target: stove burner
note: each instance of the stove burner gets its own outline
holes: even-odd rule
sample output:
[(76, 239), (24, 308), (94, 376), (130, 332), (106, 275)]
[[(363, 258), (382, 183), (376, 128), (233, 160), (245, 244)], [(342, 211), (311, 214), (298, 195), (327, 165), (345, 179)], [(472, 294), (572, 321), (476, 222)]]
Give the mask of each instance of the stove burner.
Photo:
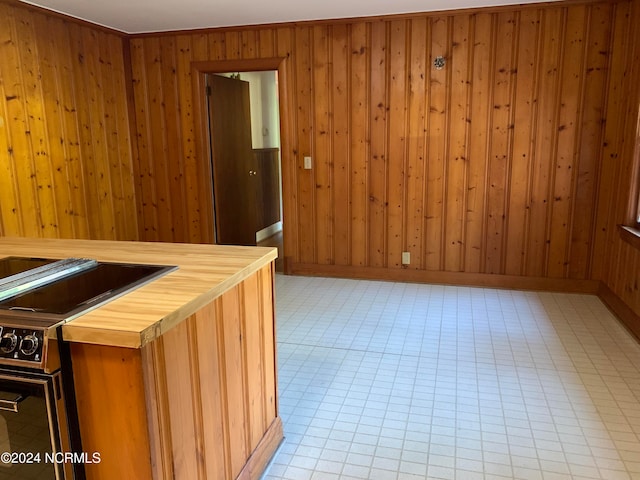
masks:
[(31, 269), (21, 273), (10, 276), (6, 278), (0, 278), (0, 301), (16, 296), (45, 285), (94, 267), (98, 264), (95, 260), (87, 259), (69, 258)]
[[(16, 314), (23, 318), (27, 313), (29, 318), (35, 319), (39, 316), (31, 314), (44, 314), (59, 321), (104, 303), (118, 295), (144, 284), (176, 268), (170, 266), (99, 262), (88, 269), (76, 272), (66, 277), (0, 301), (0, 317)], [(8, 257), (0, 261), (0, 271), (14, 275), (19, 272), (26, 272), (25, 266), (37, 267), (59, 261), (33, 258)]]
[[(72, 272), (66, 276), (26, 291), (21, 291), (7, 299), (0, 299), (0, 363), (22, 367), (46, 369), (48, 341), (56, 337), (55, 330), (63, 323), (120, 296), (177, 268), (172, 266), (114, 263), (92, 261), (91, 268)], [(0, 260), (0, 285), (13, 283), (14, 278), (32, 278), (31, 270), (39, 271), (56, 270), (58, 265), (66, 261), (37, 258), (6, 257)]]

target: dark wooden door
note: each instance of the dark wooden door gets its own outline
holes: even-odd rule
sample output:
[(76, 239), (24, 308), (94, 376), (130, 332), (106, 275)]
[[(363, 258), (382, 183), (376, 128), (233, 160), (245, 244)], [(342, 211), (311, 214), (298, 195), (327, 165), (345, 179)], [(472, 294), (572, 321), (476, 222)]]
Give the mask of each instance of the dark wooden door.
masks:
[(241, 80), (210, 74), (207, 78), (210, 93), (209, 100), (210, 136), (211, 140), (216, 238), (218, 244), (256, 245), (257, 220), (256, 215), (256, 193), (257, 173), (252, 149), (249, 83)]

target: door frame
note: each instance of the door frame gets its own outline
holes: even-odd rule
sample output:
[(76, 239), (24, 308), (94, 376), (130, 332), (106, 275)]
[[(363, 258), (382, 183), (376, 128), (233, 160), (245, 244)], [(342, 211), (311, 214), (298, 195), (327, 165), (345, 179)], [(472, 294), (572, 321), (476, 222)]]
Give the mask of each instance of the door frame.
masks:
[(293, 146), (291, 105), (288, 97), (288, 57), (273, 57), (271, 58), (199, 61), (191, 63), (191, 72), (193, 99), (195, 152), (198, 160), (199, 178), (199, 191), (208, 192), (203, 198), (204, 202), (200, 211), (200, 222), (206, 227), (207, 237), (202, 240), (206, 243), (215, 243), (215, 223), (214, 219), (212, 169), (210, 158), (212, 154), (208, 134), (205, 85), (207, 74), (234, 72), (277, 71), (278, 82), (280, 128), (280, 141), (282, 197), (283, 253), (284, 273), (290, 272), (289, 252), (293, 252), (293, 246), (296, 245), (295, 228), (288, 228), (289, 222), (295, 218), (295, 162)]

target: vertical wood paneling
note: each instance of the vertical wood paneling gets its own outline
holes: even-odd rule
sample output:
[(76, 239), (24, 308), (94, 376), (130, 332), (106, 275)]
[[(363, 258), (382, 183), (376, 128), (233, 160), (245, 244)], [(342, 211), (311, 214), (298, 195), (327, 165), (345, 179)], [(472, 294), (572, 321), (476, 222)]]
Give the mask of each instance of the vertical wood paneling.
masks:
[[(445, 161), (447, 146), (448, 84), (448, 68), (439, 70), (431, 66), (429, 76), (429, 107), (428, 122), (426, 134), (427, 138), (426, 221), (425, 227), (426, 239), (425, 266), (427, 270), (442, 270), (444, 253), (443, 244), (445, 237), (444, 227), (445, 223), (444, 187), (446, 180), (446, 168)], [(431, 53), (430, 64), (439, 56), (449, 59), (449, 24), (448, 17), (436, 17), (431, 20), (431, 31), (430, 48)]]
[[(330, 115), (331, 107), (331, 92), (330, 81), (332, 70), (329, 45), (329, 26), (315, 26), (312, 30), (313, 71), (312, 76), (312, 90), (314, 95), (312, 123), (313, 121), (312, 134), (314, 165), (314, 178), (313, 193), (315, 209), (316, 263), (329, 264), (334, 263), (334, 205), (333, 182), (332, 131)], [(341, 208), (348, 207), (342, 203)]]
[(258, 32), (258, 57), (267, 58), (276, 56), (275, 49), (275, 41), (274, 37), (275, 31), (274, 29), (263, 29)]
[[(182, 52), (170, 33), (133, 39), (132, 46), (145, 52), (132, 55), (133, 71), (147, 77), (142, 86), (136, 85), (136, 111), (142, 118), (157, 109), (158, 93), (170, 87), (181, 95), (165, 97), (178, 103), (176, 119), (164, 118), (162, 125), (138, 120), (138, 141), (160, 135), (156, 130), (183, 132), (182, 137), (161, 136), (161, 142), (189, 144), (191, 127), (170, 122), (189, 122), (188, 76), (154, 70), (150, 59), (175, 56), (178, 67), (188, 61), (277, 56), (287, 57), (286, 113), (288, 149), (283, 149), (285, 252), (292, 266), (330, 266), (345, 273), (349, 267), (399, 268), (402, 251), (412, 253), (410, 269), (580, 279), (599, 278), (604, 269), (592, 259), (593, 246), (604, 239), (588, 214), (597, 206), (598, 184), (612, 179), (599, 177), (605, 142), (617, 150), (622, 137), (604, 138), (600, 130), (622, 114), (623, 106), (615, 99), (627, 92), (610, 88), (624, 79), (624, 62), (612, 62), (612, 53), (627, 49), (624, 13), (629, 11), (629, 0), (614, 1), (497, 8), (451, 14), (421, 14), (353, 21), (311, 22), (287, 26), (214, 30), (208, 32), (208, 50)], [(140, 163), (157, 172), (140, 182), (144, 221), (152, 238), (171, 240), (178, 235), (161, 225), (169, 212), (160, 215), (168, 160), (158, 158), (168, 154), (156, 143), (141, 147)], [(171, 216), (189, 215), (194, 203), (170, 209)], [(441, 54), (447, 61), (445, 68), (437, 71), (431, 62)], [(302, 169), (302, 156), (313, 156), (314, 169)], [(181, 45), (203, 33), (181, 34)], [(193, 168), (179, 170), (188, 178)], [(207, 191), (198, 191), (199, 198), (206, 199)], [(170, 221), (178, 230), (188, 227)]]
[(536, 100), (537, 110), (535, 118), (536, 126), (532, 175), (530, 179), (531, 185), (529, 202), (530, 208), (530, 227), (528, 233), (527, 260), (525, 273), (534, 276), (546, 276), (547, 270), (549, 228), (548, 225), (551, 218), (550, 201), (550, 185), (553, 178), (552, 170), (557, 141), (557, 111), (559, 104), (559, 93), (558, 86), (560, 73), (559, 58), (561, 51), (560, 39), (562, 39), (564, 10), (560, 9), (544, 10), (542, 19), (539, 66), (540, 70)]
[(602, 156), (600, 169), (597, 216), (595, 220), (596, 230), (593, 253), (593, 272), (601, 274), (603, 282), (608, 288), (631, 311), (631, 316), (626, 315), (628, 321), (636, 323), (628, 325), (638, 335), (640, 311), (640, 241), (632, 235), (621, 235), (617, 225), (626, 223), (636, 215), (636, 204), (637, 187), (638, 149), (640, 145), (640, 134), (638, 128), (640, 120), (640, 2), (635, 1), (628, 5), (615, 5), (610, 12), (615, 21), (609, 45), (612, 55), (611, 61), (607, 67), (625, 78), (619, 82), (608, 86), (605, 118), (609, 118), (611, 109), (624, 104), (625, 114), (604, 125), (603, 132), (605, 146)]
[(299, 27), (295, 29), (294, 39), (296, 52), (295, 63), (295, 80), (296, 90), (293, 96), (296, 108), (296, 120), (298, 161), (296, 167), (299, 172), (297, 184), (297, 201), (299, 223), (298, 236), (298, 245), (299, 257), (302, 262), (314, 263), (317, 249), (316, 240), (314, 201), (315, 170), (303, 170), (303, 157), (315, 155), (313, 148), (312, 136), (314, 133), (312, 117), (313, 113), (312, 65), (311, 29)]
[(408, 101), (408, 137), (406, 193), (407, 197), (406, 212), (406, 247), (414, 260), (411, 266), (415, 269), (424, 268), (424, 227), (426, 186), (425, 188), (426, 160), (425, 150), (426, 144), (426, 136), (427, 74), (430, 56), (429, 52), (424, 49), (429, 33), (429, 24), (426, 18), (411, 20), (411, 37), (409, 41), (409, 50)]
[(585, 68), (583, 72), (584, 91), (583, 100), (583, 116), (581, 122), (581, 133), (578, 146), (579, 163), (578, 167), (574, 200), (575, 211), (572, 235), (571, 260), (569, 269), (571, 278), (579, 277), (583, 271), (591, 272), (591, 249), (594, 244), (594, 235), (595, 215), (583, 215), (579, 212), (592, 211), (597, 191), (602, 150), (600, 146), (602, 141), (604, 112), (608, 71), (608, 56), (601, 54), (602, 50), (608, 46), (611, 29), (611, 12), (614, 6), (606, 4), (590, 6), (586, 35)]
[(533, 146), (533, 137), (535, 129), (534, 115), (536, 111), (537, 71), (540, 22), (540, 11), (528, 10), (520, 14), (518, 29), (518, 53), (516, 66), (517, 72), (517, 82), (514, 103), (514, 115), (513, 146), (511, 164), (511, 178), (508, 203), (509, 209), (507, 232), (508, 245), (505, 254), (505, 273), (512, 275), (521, 275), (524, 270), (524, 263), (526, 259), (526, 246), (528, 237), (530, 213), (528, 200), (530, 193), (530, 178), (532, 170)]
[[(116, 115), (118, 111), (111, 111), (106, 105), (110, 95), (124, 95), (124, 91), (116, 93), (109, 90), (109, 74), (115, 69), (104, 67), (105, 59), (101, 54), (101, 46), (108, 42), (103, 33), (89, 28), (81, 28), (74, 40), (80, 52), (75, 69), (79, 83), (88, 96), (88, 101), (78, 110), (82, 112), (81, 136), (85, 151), (90, 151), (90, 162), (84, 163), (85, 185), (91, 191), (89, 203), (91, 212), (99, 213), (99, 218), (105, 219), (103, 223), (92, 227), (100, 230), (100, 238), (116, 239), (116, 203), (121, 194), (120, 189), (114, 189), (114, 178), (118, 176), (118, 171), (111, 172), (110, 158), (118, 153), (115, 148), (110, 151), (108, 137), (114, 131), (107, 131), (111, 115)], [(123, 139), (127, 138), (128, 130), (125, 130)], [(97, 96), (95, 92), (105, 92)], [(117, 164), (117, 158), (113, 162)]]
[(575, 196), (574, 181), (578, 156), (577, 141), (580, 125), (577, 120), (581, 115), (581, 102), (583, 101), (584, 39), (586, 16), (586, 8), (575, 8), (568, 11), (565, 26), (564, 47), (562, 51), (562, 77), (561, 81), (557, 147), (555, 157), (550, 233), (548, 276), (562, 278), (568, 276), (571, 226), (573, 222), (573, 200)]
[[(22, 46), (17, 25), (20, 21), (18, 13), (25, 13), (11, 9), (5, 5), (0, 6), (7, 13), (0, 16), (3, 20), (2, 38), (0, 54), (3, 62), (1, 76), (3, 81), (6, 117), (8, 121), (4, 122), (7, 140), (7, 164), (13, 166), (15, 174), (15, 183), (13, 188), (6, 190), (7, 194), (13, 190), (13, 199), (7, 195), (7, 202), (12, 206), (12, 210), (19, 218), (20, 231), (14, 233), (29, 236), (41, 236), (42, 222), (39, 218), (39, 198), (37, 194), (37, 182), (34, 163), (35, 156), (29, 135), (30, 129), (26, 107), (27, 86), (22, 74), (22, 61), (21, 56)], [(11, 234), (11, 230), (4, 233)]]
[(30, 152), (33, 164), (32, 170), (37, 200), (37, 211), (34, 212), (43, 237), (52, 237), (56, 235), (58, 220), (57, 206), (53, 196), (54, 187), (50, 148), (44, 109), (44, 102), (40, 100), (46, 97), (39, 79), (39, 54), (36, 34), (33, 23), (33, 17), (27, 10), (16, 10), (15, 22), (14, 26), (20, 52), (19, 65), (24, 96), (25, 134), (30, 142)]
[(208, 49), (206, 35), (193, 36), (183, 35), (176, 38), (177, 57), (177, 85), (178, 93), (177, 106), (182, 106), (178, 112), (179, 117), (178, 121), (181, 129), (183, 163), (175, 166), (180, 168), (180, 176), (174, 179), (177, 187), (180, 182), (180, 190), (184, 196), (182, 200), (182, 210), (186, 216), (183, 220), (185, 229), (184, 240), (191, 242), (198, 242), (200, 235), (200, 199), (201, 193), (198, 187), (199, 170), (196, 156), (194, 128), (188, 119), (193, 108), (193, 94), (191, 90), (191, 60), (198, 57), (199, 53)]
[[(79, 129), (79, 139), (81, 150), (87, 153), (82, 163), (84, 187), (92, 194), (87, 196), (87, 202), (88, 212), (97, 212), (101, 211), (100, 201), (96, 183), (96, 174), (99, 162), (99, 148), (92, 150), (92, 145), (99, 145), (99, 141), (94, 143), (94, 135), (101, 133), (94, 132), (92, 126), (92, 118), (98, 114), (90, 108), (84, 108), (88, 103), (95, 107), (96, 99), (91, 93), (95, 85), (91, 81), (91, 65), (86, 64), (91, 61), (91, 45), (87, 51), (84, 45), (84, 28), (72, 26), (73, 34), (71, 40), (72, 48), (77, 50), (78, 54), (73, 63), (73, 72), (74, 86), (80, 97), (85, 99), (85, 105), (77, 106)], [(102, 225), (98, 225), (99, 236), (104, 239), (105, 235)]]
[(241, 34), (240, 41), (241, 39), (241, 58), (256, 58), (257, 50), (257, 38), (258, 32), (251, 30), (244, 30)]
[[(265, 417), (264, 406), (266, 401), (264, 383), (265, 378), (264, 363), (265, 354), (264, 350), (263, 327), (264, 317), (262, 313), (261, 293), (259, 289), (259, 275), (253, 275), (242, 282), (241, 291), (244, 325), (243, 332), (244, 356), (244, 374), (246, 378), (246, 400), (248, 416), (247, 423), (249, 446), (249, 452), (254, 451), (273, 417), (268, 419)], [(272, 375), (273, 370), (267, 374)]]
[[(114, 195), (114, 215), (116, 219), (116, 238), (120, 238), (120, 232), (124, 232), (124, 238), (138, 239), (138, 229), (137, 222), (130, 222), (129, 218), (135, 209), (137, 218), (140, 211), (137, 204), (134, 180), (134, 172), (132, 164), (132, 141), (129, 114), (131, 105), (129, 68), (119, 64), (123, 54), (123, 41), (117, 37), (110, 38), (103, 34), (100, 41), (101, 45), (108, 45), (109, 64), (103, 70), (103, 75), (111, 84), (109, 91), (109, 108), (105, 115), (114, 117), (110, 123), (111, 127), (107, 132), (111, 149), (109, 160), (111, 173), (118, 185), (112, 188), (118, 193)], [(116, 70), (121, 74), (109, 76), (109, 70)], [(122, 101), (121, 92), (126, 92), (127, 103)], [(128, 57), (125, 56), (125, 62), (130, 63)]]
[(281, 421), (278, 417), (275, 355), (273, 277), (274, 265), (269, 263), (139, 349), (75, 343), (71, 346), (83, 444), (103, 454), (102, 462), (88, 465), (89, 478), (106, 479), (134, 477), (148, 479), (204, 480), (209, 479), (258, 479), (282, 439)]
[(0, 162), (4, 174), (0, 194), (0, 223), (4, 234), (43, 237), (113, 239), (138, 239), (138, 229), (125, 80), (125, 67), (121, 36), (106, 31), (48, 15), (14, 3), (0, 2), (0, 83), (3, 94), (0, 98)]
[[(154, 184), (153, 163), (154, 156), (151, 150), (150, 139), (151, 131), (149, 114), (150, 110), (136, 101), (135, 111), (136, 115), (136, 144), (139, 157), (138, 164), (139, 177), (138, 182), (138, 192), (141, 197), (142, 209), (141, 229), (143, 238), (149, 241), (158, 240), (159, 217), (156, 207), (156, 189)], [(133, 41), (131, 45), (131, 54), (133, 85), (133, 89), (135, 97), (142, 96), (147, 102), (148, 98), (145, 62), (145, 44)]]
[(261, 324), (262, 328), (262, 341), (264, 385), (264, 417), (267, 422), (278, 416), (277, 389), (276, 348), (275, 320), (275, 314), (274, 307), (275, 303), (274, 292), (274, 265), (261, 269), (258, 275), (258, 286), (260, 294), (260, 306), (263, 317)]
[[(39, 51), (43, 106), (42, 119), (51, 119), (47, 123), (48, 137), (54, 139), (63, 139), (65, 135), (62, 114), (59, 99), (61, 95), (58, 79), (57, 67), (55, 63), (55, 51), (52, 43), (44, 43)], [(52, 186), (62, 186), (70, 183), (66, 177), (67, 166), (65, 160), (68, 156), (63, 141), (48, 142)], [(63, 212), (68, 214), (72, 204), (70, 196), (72, 190), (65, 188), (52, 188), (51, 192), (56, 199), (51, 203)], [(74, 222), (57, 221), (59, 235), (63, 238), (74, 238)], [(43, 16), (33, 17), (35, 31), (43, 31), (51, 29), (52, 20)]]
[[(174, 478), (203, 478), (204, 463), (200, 453), (203, 449), (199, 443), (201, 436), (202, 422), (195, 422), (196, 410), (200, 410), (199, 400), (200, 394), (188, 395), (178, 394), (168, 391), (168, 413), (172, 426), (171, 430), (172, 460), (173, 474)], [(184, 346), (193, 346), (193, 342), (189, 337), (189, 325), (192, 321), (184, 321), (161, 337), (165, 359), (163, 374), (166, 378), (166, 385), (177, 392), (193, 392), (199, 388), (198, 384), (194, 383), (191, 373), (191, 368), (197, 367), (191, 364), (190, 348)], [(182, 418), (186, 420), (181, 422), (177, 420)]]
[(388, 110), (387, 87), (388, 74), (387, 43), (387, 23), (380, 21), (376, 21), (371, 24), (370, 50), (369, 115), (370, 144), (369, 163), (369, 183), (368, 234), (369, 238), (368, 265), (376, 267), (386, 267), (387, 209), (387, 114)]
[[(369, 238), (368, 234), (369, 190), (368, 175), (370, 152), (369, 113), (370, 108), (368, 93), (370, 89), (369, 70), (370, 51), (369, 34), (369, 24), (361, 22), (351, 25), (350, 36), (351, 45), (350, 58), (350, 104), (348, 113), (350, 121), (350, 170), (344, 173), (350, 178), (349, 189), (350, 201), (349, 219), (351, 226), (351, 264), (357, 266), (364, 266), (368, 264)], [(333, 116), (339, 115), (340, 110), (337, 104)]]
[(489, 127), (489, 139), (487, 182), (486, 245), (485, 272), (490, 273), (503, 273), (504, 246), (506, 241), (505, 229), (507, 217), (507, 204), (512, 154), (512, 99), (514, 68), (513, 62), (514, 54), (514, 32), (516, 16), (513, 12), (497, 14), (494, 42), (494, 56), (492, 60), (492, 69), (493, 77), (490, 108), (492, 108)]
[[(285, 191), (285, 253), (293, 264), (396, 268), (401, 250), (412, 252), (412, 269), (604, 280), (614, 292), (639, 311), (636, 249), (619, 240), (616, 227), (627, 215), (630, 162), (628, 135), (637, 113), (629, 113), (629, 98), (637, 98), (637, 49), (640, 12), (636, 0), (496, 8), (462, 13), (415, 14), (402, 17), (240, 28), (138, 37), (130, 40), (134, 117), (128, 118), (125, 66), (121, 36), (40, 13), (13, 2), (0, 2), (0, 233), (13, 235), (199, 241), (209, 238), (206, 204), (210, 194), (201, 178), (203, 160), (197, 156), (190, 62), (231, 58), (286, 57), (283, 156)], [(322, 162), (309, 172), (301, 168), (304, 154)], [(445, 55), (448, 66), (437, 72), (430, 63), (436, 55)], [(132, 151), (136, 152), (138, 178), (133, 179)], [(135, 138), (129, 137), (129, 121), (135, 122)], [(135, 217), (138, 197), (141, 218)]]
[[(171, 195), (168, 178), (171, 161), (169, 154), (169, 146), (167, 133), (172, 127), (168, 122), (173, 121), (164, 116), (165, 92), (170, 95), (171, 76), (164, 81), (163, 76), (163, 64), (171, 60), (163, 56), (161, 48), (162, 39), (153, 37), (150, 49), (145, 48), (145, 61), (144, 66), (148, 88), (150, 107), (147, 112), (150, 132), (149, 143), (149, 149), (152, 155), (156, 159), (153, 163), (153, 169), (150, 173), (151, 179), (156, 187), (155, 209), (159, 218), (172, 218)], [(164, 222), (159, 223), (158, 239), (172, 238), (173, 226)], [(171, 101), (169, 96), (166, 101)]]
[[(195, 315), (196, 340), (203, 354), (199, 356), (198, 370), (200, 374), (199, 387), (202, 397), (207, 400), (201, 403), (202, 415), (203, 448), (207, 455), (205, 459), (205, 478), (224, 478), (227, 470), (226, 457), (225, 453), (229, 447), (226, 443), (223, 398), (223, 387), (221, 375), (222, 369), (222, 361), (219, 351), (211, 349), (202, 348), (202, 342), (206, 338), (206, 343), (212, 345), (220, 345), (220, 302), (213, 302)], [(205, 350), (208, 354), (204, 354)]]
[(161, 57), (162, 78), (164, 79), (162, 89), (162, 112), (165, 122), (166, 151), (165, 155), (169, 160), (166, 168), (167, 184), (168, 191), (167, 195), (168, 215), (173, 218), (172, 233), (174, 241), (185, 241), (183, 234), (187, 229), (186, 190), (183, 178), (183, 169), (185, 162), (183, 156), (183, 145), (179, 106), (180, 105), (176, 39), (172, 37), (162, 38), (160, 47)]
[(468, 153), (467, 146), (469, 110), (470, 103), (469, 92), (469, 66), (470, 62), (469, 53), (469, 42), (470, 20), (469, 15), (453, 17), (450, 67), (449, 71), (451, 76), (449, 80), (451, 87), (448, 143), (449, 147), (446, 165), (446, 200), (445, 244), (446, 252), (444, 268), (449, 271), (464, 271), (464, 233), (467, 196), (467, 177)]
[(243, 333), (243, 320), (241, 310), (241, 298), (237, 287), (221, 297), (222, 309), (221, 316), (224, 320), (221, 330), (221, 341), (218, 345), (219, 351), (224, 352), (223, 375), (225, 386), (224, 392), (226, 405), (225, 409), (228, 426), (226, 430), (227, 440), (229, 447), (228, 454), (230, 458), (229, 478), (236, 478), (240, 472), (250, 452), (248, 448), (248, 426), (247, 411), (245, 401), (247, 388), (244, 376), (238, 374), (245, 371), (243, 359), (242, 337)]
[(171, 434), (171, 453), (173, 475), (177, 478), (189, 479), (222, 478), (239, 478), (251, 454), (262, 448), (261, 442), (277, 416), (272, 266), (268, 265), (233, 288), (161, 337), (164, 356), (156, 361), (155, 382), (159, 381), (166, 397), (166, 410), (165, 427)]
[(213, 32), (208, 35), (209, 51), (208, 57), (215, 60), (221, 60), (226, 58), (226, 36), (224, 32)]
[[(1, 181), (0, 230), (3, 234), (92, 238), (138, 238), (138, 224), (145, 239), (196, 242), (208, 237), (201, 161), (195, 150), (191, 61), (287, 56), (288, 148), (283, 152), (285, 189), (286, 254), (294, 264), (397, 268), (401, 251), (412, 252), (412, 269), (490, 273), (577, 279), (615, 277), (607, 261), (619, 251), (613, 233), (626, 179), (618, 161), (629, 84), (625, 59), (630, 47), (632, 1), (516, 7), (459, 14), (412, 15), (401, 18), (235, 29), (139, 37), (130, 40), (136, 138), (129, 137), (122, 39), (114, 34), (39, 13), (18, 5), (0, 2), (0, 116)], [(430, 64), (436, 55), (445, 55), (447, 66), (439, 72)], [(314, 170), (302, 170), (303, 155), (314, 156)], [(136, 150), (140, 177), (133, 179), (132, 150)], [(136, 197), (140, 197), (141, 219), (136, 218)], [(580, 212), (593, 212), (597, 207), (597, 221)]]
[(491, 65), (493, 14), (474, 14), (473, 65), (471, 75), (470, 138), (469, 157), (467, 177), (468, 189), (466, 211), (466, 232), (465, 271), (476, 273), (484, 271), (484, 260), (486, 248), (485, 236), (486, 226), (485, 218), (486, 204), (486, 185), (487, 167), (486, 158), (489, 145), (487, 123), (491, 110), (490, 104), (491, 82)]
[(332, 27), (331, 50), (331, 70), (332, 102), (329, 114), (332, 122), (332, 128), (329, 134), (333, 139), (331, 143), (333, 163), (333, 194), (335, 199), (343, 199), (345, 203), (339, 206), (334, 199), (332, 204), (335, 230), (334, 257), (336, 265), (349, 265), (351, 254), (351, 229), (352, 201), (350, 190), (351, 153), (350, 146), (349, 115), (334, 115), (333, 112), (339, 111), (343, 105), (351, 105), (349, 80), (350, 76), (350, 52), (349, 25), (337, 25)]
[(236, 59), (241, 57), (241, 32), (233, 31), (226, 31), (225, 34), (225, 45), (226, 47), (225, 58), (230, 59)]
[[(64, 141), (67, 151), (67, 155), (65, 163), (68, 171), (68, 185), (73, 186), (70, 190), (72, 199), (71, 209), (69, 215), (73, 218), (74, 228), (74, 238), (92, 238), (89, 210), (90, 201), (86, 184), (84, 180), (84, 157), (80, 134), (78, 127), (79, 117), (78, 110), (82, 108), (83, 100), (77, 97), (74, 79), (74, 59), (69, 56), (59, 56), (58, 64), (61, 76), (64, 81), (60, 81), (61, 88), (60, 103), (65, 115), (63, 121), (65, 133)], [(124, 216), (128, 220), (129, 228), (133, 233), (125, 238), (134, 239), (138, 237), (137, 222), (131, 222), (131, 210)], [(123, 183), (128, 180), (128, 189), (135, 195), (132, 179), (125, 176), (133, 174), (130, 165), (123, 174)], [(58, 48), (71, 48), (71, 39), (61, 34), (62, 41), (57, 44)], [(130, 149), (129, 156), (122, 155), (120, 162), (131, 162)], [(58, 25), (58, 31), (66, 29), (64, 25)], [(127, 118), (126, 123), (128, 130), (129, 126)]]
[[(291, 26), (274, 29), (276, 56), (284, 59), (282, 69), (284, 76), (278, 74), (279, 95), (280, 103), (281, 143), (282, 189), (287, 194), (282, 196), (283, 210), (283, 223), (296, 223), (299, 216), (299, 189), (298, 184), (299, 180), (298, 169), (301, 164), (301, 153), (298, 141), (297, 114), (297, 105), (294, 101), (295, 95), (298, 90), (295, 65), (292, 59), (296, 57), (296, 46), (294, 41), (295, 31)], [(297, 227), (288, 231), (283, 240), (285, 250), (289, 252), (297, 251), (300, 243), (300, 231)], [(289, 260), (285, 258), (288, 266)]]
[(406, 193), (407, 147), (407, 71), (407, 38), (410, 31), (407, 20), (390, 21), (389, 48), (389, 74), (388, 149), (387, 224), (387, 257), (385, 261), (386, 265), (391, 268), (398, 268), (401, 264), (401, 252), (406, 249), (406, 238), (404, 210), (407, 202)]
[(592, 272), (600, 278), (614, 278), (619, 264), (608, 260), (617, 257), (619, 245), (616, 236), (616, 224), (621, 222), (619, 210), (627, 203), (620, 202), (621, 196), (627, 196), (629, 192), (628, 179), (623, 174), (621, 156), (622, 152), (621, 143), (625, 122), (630, 120), (622, 115), (611, 115), (612, 112), (624, 111), (624, 106), (628, 100), (628, 93), (625, 88), (627, 71), (630, 67), (626, 61), (630, 47), (625, 48), (626, 40), (633, 36), (629, 34), (630, 23), (629, 4), (615, 4), (612, 17), (613, 27), (607, 47), (612, 52), (607, 68), (622, 80), (610, 85), (607, 91), (607, 103), (604, 116), (607, 120), (604, 125), (601, 155), (601, 164), (598, 189), (600, 197), (596, 214), (596, 228), (594, 240), (601, 249), (599, 255), (594, 255)]

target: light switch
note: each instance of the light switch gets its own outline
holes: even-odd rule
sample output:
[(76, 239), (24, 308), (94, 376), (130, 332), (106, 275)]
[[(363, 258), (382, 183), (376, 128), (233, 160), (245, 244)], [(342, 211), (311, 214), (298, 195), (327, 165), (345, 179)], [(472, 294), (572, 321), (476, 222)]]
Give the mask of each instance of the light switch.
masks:
[(311, 169), (312, 167), (312, 160), (311, 156), (305, 156), (304, 159), (304, 169)]

